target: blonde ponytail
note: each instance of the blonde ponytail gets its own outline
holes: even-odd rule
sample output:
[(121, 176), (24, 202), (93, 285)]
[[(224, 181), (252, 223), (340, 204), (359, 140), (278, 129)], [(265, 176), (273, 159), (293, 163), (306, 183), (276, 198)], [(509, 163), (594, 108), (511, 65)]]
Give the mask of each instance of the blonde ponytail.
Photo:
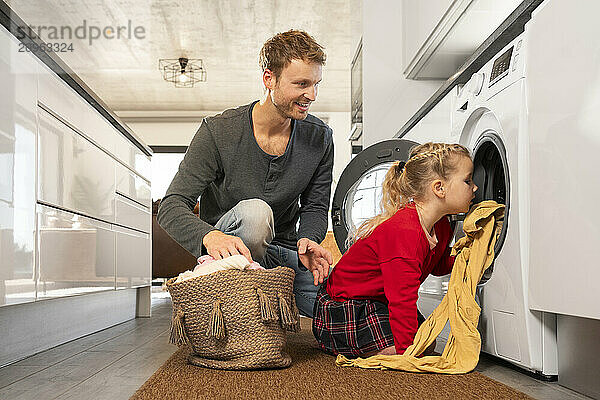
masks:
[(459, 144), (433, 143), (429, 142), (412, 148), (406, 163), (397, 161), (393, 163), (392, 167), (386, 173), (382, 186), (382, 196), (380, 204), (381, 213), (364, 222), (355, 230), (349, 233), (347, 241), (348, 246), (362, 238), (368, 237), (377, 226), (393, 216), (399, 209), (404, 207), (412, 201), (422, 199), (429, 183), (435, 179), (448, 179), (450, 175), (455, 169), (459, 156), (470, 157), (469, 149)]

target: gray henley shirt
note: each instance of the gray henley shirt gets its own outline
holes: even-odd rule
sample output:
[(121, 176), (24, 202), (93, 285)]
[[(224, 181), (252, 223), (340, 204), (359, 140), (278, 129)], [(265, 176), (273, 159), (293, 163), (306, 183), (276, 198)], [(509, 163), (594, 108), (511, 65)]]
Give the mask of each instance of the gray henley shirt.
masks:
[[(255, 139), (252, 126), (252, 112), (255, 102), (204, 119), (191, 142), (175, 176), (160, 204), (157, 218), (160, 225), (181, 245), (197, 257), (201, 256), (203, 236), (215, 229), (213, 225), (241, 200), (256, 198), (262, 199), (272, 207), (276, 233), (272, 243), (294, 250), (298, 239), (304, 237), (319, 243), (324, 239), (328, 225), (327, 218), (329, 208), (334, 150), (332, 131), (324, 122), (309, 114), (305, 120), (292, 120), (291, 134), (284, 154), (277, 156), (268, 154), (261, 149)], [(200, 195), (199, 218), (193, 215), (192, 211)], [(299, 219), (298, 233), (296, 228)]]

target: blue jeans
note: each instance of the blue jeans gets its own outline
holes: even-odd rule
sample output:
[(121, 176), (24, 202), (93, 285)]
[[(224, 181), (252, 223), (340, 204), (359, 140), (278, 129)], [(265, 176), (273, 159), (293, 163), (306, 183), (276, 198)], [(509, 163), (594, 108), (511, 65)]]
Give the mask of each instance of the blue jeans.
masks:
[(295, 271), (294, 290), (297, 306), (301, 314), (312, 318), (315, 299), (320, 286), (315, 286), (313, 274), (299, 262), (297, 251), (288, 249), (271, 243), (275, 235), (273, 214), (269, 205), (261, 199), (248, 199), (240, 202), (220, 218), (215, 227), (226, 234), (241, 238), (250, 251), (253, 259), (268, 269), (283, 266), (291, 268)]

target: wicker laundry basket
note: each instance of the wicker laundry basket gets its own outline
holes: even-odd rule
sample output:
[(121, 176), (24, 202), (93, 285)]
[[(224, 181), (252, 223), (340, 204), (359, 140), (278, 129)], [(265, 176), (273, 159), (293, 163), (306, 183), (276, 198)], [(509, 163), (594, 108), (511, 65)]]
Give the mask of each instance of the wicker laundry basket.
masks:
[(179, 346), (190, 342), (193, 352), (187, 360), (192, 364), (203, 367), (236, 370), (286, 367), (291, 364), (291, 357), (283, 351), (286, 341), (285, 330), (297, 332), (300, 328), (300, 321), (293, 291), (294, 271), (287, 267), (278, 267), (270, 270), (227, 270), (175, 283), (176, 278), (170, 279), (166, 284), (173, 300), (173, 313), (170, 342)]

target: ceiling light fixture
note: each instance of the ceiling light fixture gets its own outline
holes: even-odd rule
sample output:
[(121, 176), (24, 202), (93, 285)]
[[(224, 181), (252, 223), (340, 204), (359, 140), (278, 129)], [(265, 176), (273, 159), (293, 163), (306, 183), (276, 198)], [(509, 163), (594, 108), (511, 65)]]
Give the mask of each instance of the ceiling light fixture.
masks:
[(190, 59), (183, 57), (176, 59), (159, 59), (159, 70), (161, 71), (164, 80), (174, 83), (176, 87), (184, 87), (186, 88), (193, 87), (196, 82), (205, 82), (207, 78), (207, 74), (203, 64), (202, 59)]

